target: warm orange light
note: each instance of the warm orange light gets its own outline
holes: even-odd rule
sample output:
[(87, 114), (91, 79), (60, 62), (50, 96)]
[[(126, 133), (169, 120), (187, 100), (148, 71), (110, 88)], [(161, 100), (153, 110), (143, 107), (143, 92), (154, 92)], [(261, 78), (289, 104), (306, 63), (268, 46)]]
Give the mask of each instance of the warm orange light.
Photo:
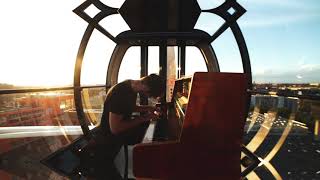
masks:
[(319, 135), (319, 120), (316, 120), (315, 122), (314, 135), (317, 136)]

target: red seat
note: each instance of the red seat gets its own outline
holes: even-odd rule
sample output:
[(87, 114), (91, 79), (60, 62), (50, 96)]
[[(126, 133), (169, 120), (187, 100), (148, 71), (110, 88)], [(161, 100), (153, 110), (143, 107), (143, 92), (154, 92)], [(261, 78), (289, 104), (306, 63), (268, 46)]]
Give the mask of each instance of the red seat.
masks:
[(247, 98), (247, 82), (245, 74), (235, 73), (195, 73), (192, 80), (192, 85), (185, 117), (181, 136), (179, 141), (163, 142), (155, 142), (147, 144), (139, 144), (134, 147), (133, 152), (133, 172), (137, 179), (151, 179), (176, 180), (197, 179), (202, 180), (211, 179), (233, 179), (240, 179), (240, 148), (246, 114)]

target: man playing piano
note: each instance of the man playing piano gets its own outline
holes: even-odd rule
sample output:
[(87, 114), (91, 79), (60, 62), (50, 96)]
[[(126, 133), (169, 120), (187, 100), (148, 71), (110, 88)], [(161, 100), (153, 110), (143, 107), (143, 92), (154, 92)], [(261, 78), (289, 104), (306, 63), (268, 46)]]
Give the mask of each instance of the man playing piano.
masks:
[[(138, 93), (143, 96), (157, 98), (164, 94), (165, 88), (165, 82), (162, 77), (155, 74), (151, 74), (138, 80), (127, 80), (115, 85), (109, 89), (104, 105), (104, 109), (99, 127), (100, 127), (102, 132), (105, 136), (107, 140), (110, 140), (110, 142), (114, 143), (116, 149), (114, 153), (117, 153), (120, 148), (123, 144), (128, 142), (132, 144), (139, 137), (133, 137), (138, 135), (141, 125), (157, 119), (158, 115), (156, 107), (150, 106), (137, 106), (136, 103)], [(132, 116), (132, 112), (138, 112), (141, 114), (138, 116)]]
[[(151, 74), (138, 80), (127, 80), (115, 85), (109, 89), (104, 105), (104, 108), (101, 121), (98, 127), (93, 130), (93, 138), (89, 145), (85, 148), (81, 154), (83, 155), (82, 160), (84, 165), (89, 166), (80, 168), (88, 173), (85, 175), (97, 179), (121, 179), (113, 163), (115, 157), (124, 144), (135, 144), (141, 141), (147, 126), (150, 121), (157, 120), (160, 113), (157, 113), (157, 108), (152, 106), (137, 106), (136, 103), (138, 94), (141, 96), (157, 98), (163, 95), (165, 91), (165, 80), (156, 74)], [(132, 116), (132, 112), (138, 112), (141, 114), (137, 116)]]

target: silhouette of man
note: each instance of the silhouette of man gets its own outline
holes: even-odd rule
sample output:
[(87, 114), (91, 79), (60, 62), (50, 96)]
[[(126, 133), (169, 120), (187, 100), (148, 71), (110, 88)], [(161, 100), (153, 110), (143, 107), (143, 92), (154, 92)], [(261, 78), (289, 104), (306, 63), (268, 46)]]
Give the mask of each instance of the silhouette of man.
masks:
[[(90, 163), (87, 165), (93, 164), (94, 167), (86, 167), (85, 169), (89, 169), (93, 170), (89, 174), (93, 175), (96, 179), (102, 178), (121, 179), (119, 175), (115, 171), (116, 169), (113, 164), (114, 158), (124, 144), (134, 144), (139, 143), (142, 139), (146, 125), (149, 122), (158, 118), (159, 114), (154, 112), (157, 111), (156, 107), (144, 105), (136, 105), (137, 95), (156, 98), (162, 96), (165, 91), (165, 80), (161, 77), (155, 74), (151, 74), (138, 80), (127, 80), (117, 84), (110, 88), (107, 94), (102, 115), (100, 124), (96, 130), (96, 135), (94, 144), (94, 150), (88, 150), (95, 153), (91, 158), (87, 155), (82, 159), (89, 159)], [(132, 116), (132, 112), (138, 112), (141, 114), (137, 116)]]

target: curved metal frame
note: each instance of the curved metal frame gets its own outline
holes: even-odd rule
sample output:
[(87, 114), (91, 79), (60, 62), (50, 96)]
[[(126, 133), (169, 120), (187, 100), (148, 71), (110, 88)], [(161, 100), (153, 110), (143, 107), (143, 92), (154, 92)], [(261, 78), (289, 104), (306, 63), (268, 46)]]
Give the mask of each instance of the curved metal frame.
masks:
[[(252, 87), (252, 75), (250, 61), (248, 50), (241, 30), (239, 26), (236, 21), (239, 18), (243, 15), (246, 11), (243, 7), (234, 0), (227, 0), (219, 6), (213, 9), (206, 10), (202, 10), (202, 12), (205, 12), (212, 13), (219, 16), (225, 20), (225, 23), (211, 36), (210, 43), (211, 43), (215, 40), (230, 27), (235, 38), (240, 52), (244, 73), (247, 74), (248, 82), (248, 86), (251, 91)], [(236, 11), (232, 14), (231, 14), (227, 11), (232, 8)]]
[(108, 68), (107, 72), (106, 83), (108, 86), (111, 86), (117, 83), (118, 79), (118, 75), (121, 64), (124, 56), (126, 52), (131, 46), (128, 42), (123, 42), (121, 43), (116, 45), (116, 47), (115, 47), (109, 62)]
[(89, 25), (86, 30), (84, 35), (81, 41), (77, 56), (74, 73), (74, 94), (76, 109), (79, 122), (84, 134), (86, 134), (85, 135), (89, 133), (89, 128), (87, 122), (85, 118), (85, 114), (83, 110), (83, 105), (81, 95), (81, 90), (82, 92), (80, 80), (81, 76), (81, 69), (84, 55), (85, 51), (86, 48), (92, 33), (94, 29), (94, 26), (91, 26)]
[[(111, 86), (117, 83), (118, 77), (118, 75), (123, 58), (126, 52), (131, 46), (128, 42), (120, 42), (115, 48), (112, 54), (109, 64), (107, 74), (106, 82), (107, 86)], [(208, 72), (219, 72), (219, 65), (213, 49), (212, 46), (204, 43), (202, 43), (196, 46), (201, 52), (204, 58)]]
[[(84, 54), (90, 38), (95, 28), (105, 35), (110, 39), (116, 42), (114, 37), (111, 34), (98, 24), (102, 19), (110, 15), (117, 13), (117, 9), (109, 7), (105, 5), (98, 0), (87, 0), (73, 11), (82, 18), (89, 23), (89, 24), (84, 34), (79, 47), (77, 56), (76, 61), (74, 73), (74, 93), (76, 109), (79, 122), (84, 134), (85, 135), (89, 134), (89, 128), (85, 116), (83, 109), (83, 105), (81, 95), (82, 88), (81, 87), (81, 71)], [(87, 7), (88, 8), (91, 4), (93, 4), (101, 10), (95, 17), (91, 19), (84, 11)]]
[(212, 46), (205, 43), (199, 43), (196, 47), (200, 50), (203, 57), (205, 61), (207, 68), (208, 72), (220, 72), (220, 69), (218, 61), (216, 55)]
[[(98, 30), (112, 40), (117, 44), (112, 54), (108, 67), (106, 82), (106, 86), (111, 86), (117, 83), (120, 66), (125, 53), (131, 45), (126, 41), (119, 41), (109, 33), (109, 32), (99, 25), (99, 22), (104, 18), (110, 15), (118, 13), (118, 9), (109, 7), (98, 0), (87, 0), (73, 11), (89, 23), (81, 42), (78, 52), (74, 74), (74, 90), (77, 114), (84, 134), (88, 134), (89, 130), (85, 117), (82, 104), (80, 80), (81, 74), (81, 68), (85, 50), (94, 29)], [(227, 0), (216, 8), (207, 10), (202, 10), (202, 12), (209, 12), (218, 15), (226, 21), (211, 37), (208, 41), (198, 43), (196, 46), (201, 52), (209, 72), (219, 72), (220, 70), (218, 61), (211, 43), (225, 31), (230, 27), (236, 40), (241, 55), (244, 73), (247, 74), (249, 90), (252, 88), (252, 79), (250, 61), (246, 44), (242, 33), (236, 21), (240, 17), (247, 11), (235, 1), (237, 0)], [(91, 5), (94, 5), (101, 10), (93, 19), (83, 11)], [(231, 8), (235, 9), (235, 13), (231, 14), (227, 11)], [(248, 91), (248, 105), (247, 109), (249, 109), (250, 97), (251, 96)]]

